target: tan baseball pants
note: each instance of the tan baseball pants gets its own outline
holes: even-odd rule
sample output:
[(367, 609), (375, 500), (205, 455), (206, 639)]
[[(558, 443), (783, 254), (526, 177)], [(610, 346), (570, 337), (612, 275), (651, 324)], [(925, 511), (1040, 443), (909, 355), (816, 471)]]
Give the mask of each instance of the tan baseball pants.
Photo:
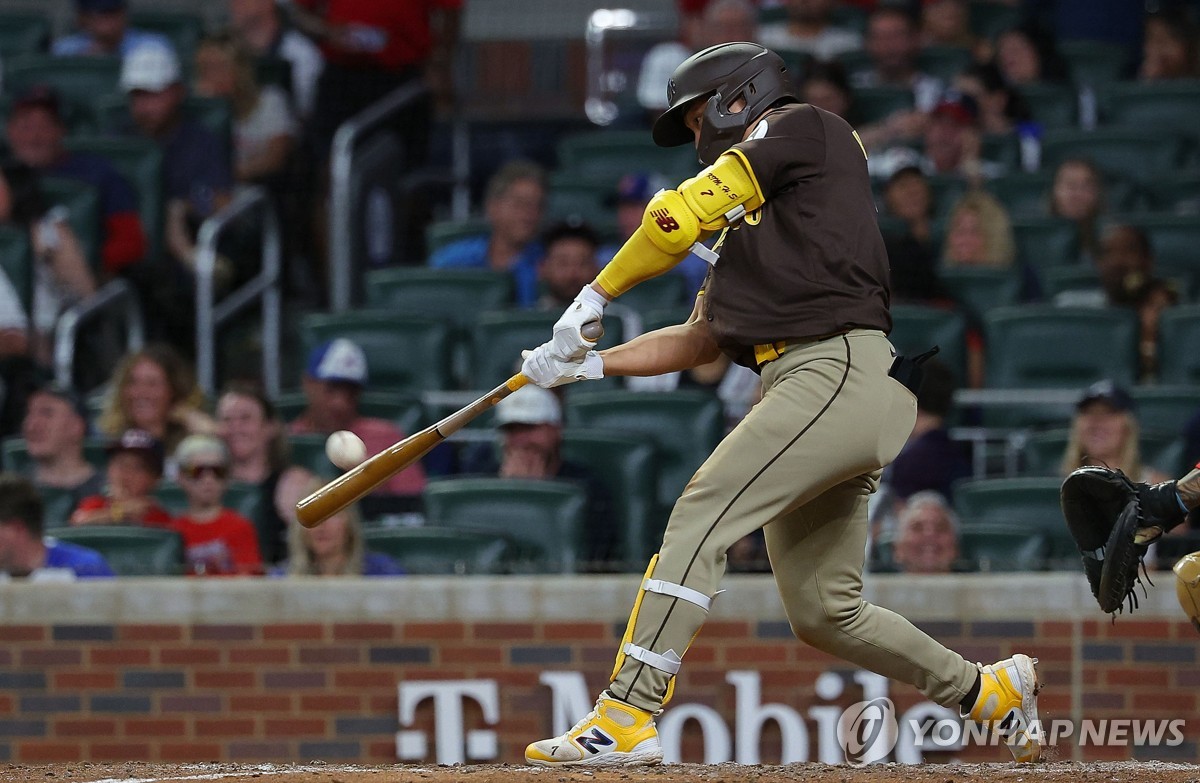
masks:
[(634, 617), (631, 638), (608, 693), (644, 710), (658, 711), (666, 697), (672, 665), (683, 654), (707, 617), (703, 599), (715, 594), (725, 567), (727, 549), (742, 536), (763, 527), (771, 564), (790, 625), (798, 639), (863, 668), (912, 685), (940, 705), (956, 705), (975, 682), (978, 669), (893, 612), (864, 602), (861, 597), (869, 496), (877, 487), (881, 469), (896, 457), (912, 429), (917, 411), (914, 396), (888, 373), (892, 359), (891, 345), (880, 331), (858, 330), (820, 341), (789, 345), (783, 356), (762, 366), (763, 398), (699, 468), (674, 507), (652, 575), (653, 590), (644, 590)]

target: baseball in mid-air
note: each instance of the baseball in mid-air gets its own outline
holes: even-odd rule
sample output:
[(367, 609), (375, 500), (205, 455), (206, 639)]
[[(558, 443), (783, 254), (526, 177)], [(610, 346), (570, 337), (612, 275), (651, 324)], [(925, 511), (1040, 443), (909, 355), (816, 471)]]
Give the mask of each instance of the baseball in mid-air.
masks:
[(361, 464), (367, 456), (365, 444), (360, 437), (349, 431), (344, 430), (335, 432), (328, 437), (325, 446), (326, 455), (334, 465), (343, 470), (349, 470)]

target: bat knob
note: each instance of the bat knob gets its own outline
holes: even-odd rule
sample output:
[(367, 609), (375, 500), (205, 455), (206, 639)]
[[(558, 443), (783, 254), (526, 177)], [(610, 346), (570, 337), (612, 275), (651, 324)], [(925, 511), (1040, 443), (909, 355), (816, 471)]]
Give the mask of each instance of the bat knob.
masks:
[(596, 320), (585, 323), (581, 328), (580, 331), (584, 339), (593, 342), (597, 342), (604, 334), (604, 328), (601, 320)]

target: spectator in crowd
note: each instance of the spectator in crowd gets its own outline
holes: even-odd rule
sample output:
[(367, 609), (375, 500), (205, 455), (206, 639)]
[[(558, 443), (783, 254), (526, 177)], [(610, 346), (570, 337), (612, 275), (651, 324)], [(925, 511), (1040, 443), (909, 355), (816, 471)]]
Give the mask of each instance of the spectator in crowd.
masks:
[[(363, 440), (368, 454), (376, 454), (406, 436), (394, 423), (383, 419), (362, 416), (358, 409), (359, 399), (368, 382), (367, 358), (359, 345), (348, 339), (338, 338), (319, 345), (310, 353), (302, 383), (307, 407), (289, 427), (290, 434), (331, 434), (344, 429), (353, 432)], [(383, 494), (415, 499), (424, 488), (425, 474), (419, 463), (397, 474), (378, 491)]]
[(507, 397), (496, 406), (495, 423), (501, 438), (500, 457), (497, 463), (494, 448), (480, 449), (473, 459), (465, 459), (464, 472), (497, 475), (502, 478), (533, 479), (563, 479), (576, 481), (587, 490), (587, 538), (582, 559), (595, 565), (601, 565), (612, 557), (617, 533), (610, 496), (602, 483), (585, 467), (564, 459), (562, 455), (562, 414), (560, 402), (554, 393), (531, 384)]
[(1067, 73), (1065, 64), (1055, 47), (1053, 38), (1037, 27), (1029, 24), (1007, 29), (997, 38), (994, 62), (1008, 85), (1016, 87), (1043, 82), (1058, 82), (1066, 79)]
[(931, 0), (923, 4), (921, 19), (921, 38), (923, 46), (939, 46), (958, 47), (974, 51), (979, 42), (970, 29), (968, 8), (966, 0)]
[(172, 518), (157, 502), (152, 494), (163, 473), (164, 455), (162, 443), (145, 430), (131, 429), (121, 434), (107, 449), (106, 484), (104, 493), (83, 498), (71, 516), (70, 524), (74, 526), (119, 524), (158, 527), (169, 527)]
[(68, 213), (62, 206), (47, 210), (35, 170), (21, 163), (8, 163), (0, 166), (0, 226), (12, 226), (28, 233), (34, 258), (32, 311), (30, 315), (32, 355), (39, 366), (51, 365), (54, 330), (58, 317), (65, 308), (95, 292), (96, 281), (79, 241), (67, 221)]
[(170, 41), (162, 35), (129, 27), (126, 0), (75, 0), (77, 32), (55, 40), (50, 51), (56, 56), (93, 56), (116, 55), (126, 57), (140, 47), (153, 46), (172, 49)]
[(287, 24), (276, 0), (230, 0), (230, 19), (232, 28), (256, 58), (276, 59), (288, 62), (291, 78), (291, 96), (300, 116), (306, 118), (311, 115), (315, 99), (317, 81), (324, 66), (324, 60), (318, 48), (304, 35)]
[(1179, 295), (1174, 282), (1155, 276), (1153, 249), (1146, 231), (1131, 225), (1114, 225), (1104, 234), (1097, 266), (1107, 305), (1132, 309), (1137, 312), (1140, 322), (1140, 369), (1142, 377), (1150, 379), (1157, 370), (1158, 327), (1163, 311), (1179, 302)]
[(953, 483), (972, 474), (970, 456), (966, 444), (951, 439), (946, 422), (955, 405), (953, 399), (957, 386), (953, 372), (943, 362), (933, 359), (924, 364), (924, 378), (917, 397), (917, 417), (912, 433), (898, 457), (885, 472), (884, 480), (894, 497), (903, 500), (923, 491), (932, 490), (947, 498), (953, 498)]
[(599, 271), (597, 256), (599, 241), (595, 232), (588, 224), (577, 221), (563, 221), (553, 225), (543, 234), (542, 244), (545, 249), (545, 256), (539, 269), (539, 276), (544, 291), (538, 301), (538, 307), (558, 312), (570, 304), (583, 286), (588, 285)]
[(894, 301), (928, 302), (944, 297), (936, 272), (937, 255), (933, 240), (932, 225), (934, 206), (932, 190), (927, 177), (918, 166), (907, 166), (898, 170), (888, 179), (883, 192), (884, 212), (901, 221), (901, 230), (883, 230), (891, 272), (891, 293)]
[(776, 51), (797, 52), (821, 60), (831, 60), (844, 53), (860, 49), (863, 43), (861, 35), (857, 31), (835, 25), (832, 16), (836, 3), (832, 0), (786, 0), (787, 18), (779, 22), (762, 25), (757, 42)]
[(1032, 121), (1032, 116), (1026, 100), (1017, 90), (1006, 83), (998, 67), (993, 63), (975, 63), (955, 78), (955, 87), (959, 92), (972, 98), (978, 107), (980, 129), (984, 134), (1002, 135), (1014, 132), (1019, 125)]
[(1164, 9), (1146, 16), (1144, 27), (1143, 59), (1138, 72), (1139, 80), (1150, 81), (1196, 78), (1200, 73), (1200, 60), (1197, 42), (1200, 32), (1186, 9), (1181, 7)]
[(865, 44), (871, 63), (870, 67), (850, 74), (853, 88), (889, 86), (912, 90), (917, 112), (929, 112), (936, 104), (944, 87), (939, 79), (919, 70), (917, 60), (920, 47), (920, 38), (915, 19), (905, 8), (893, 5), (880, 5), (869, 15)]
[(0, 437), (7, 436), (16, 428), (21, 409), (24, 405), (25, 390), (32, 384), (35, 368), (29, 357), (30, 335), (28, 314), (20, 296), (4, 269), (0, 266)]
[(69, 152), (64, 145), (66, 131), (59, 97), (54, 90), (43, 85), (36, 85), (17, 97), (9, 112), (6, 131), (13, 158), (45, 176), (53, 176), (79, 181), (94, 187), (98, 193), (103, 223), (101, 257), (106, 275), (112, 276), (144, 258), (147, 249), (145, 236), (137, 209), (137, 199), (131, 186), (106, 159), (87, 153)]
[(1125, 389), (1108, 380), (1095, 383), (1086, 389), (1077, 404), (1059, 474), (1065, 476), (1080, 467), (1088, 465), (1100, 465), (1121, 470), (1134, 481), (1152, 483), (1164, 481), (1171, 478), (1152, 467), (1142, 464), (1139, 446), (1139, 428), (1133, 399)]
[[(418, 3), (382, 3), (377, 0), (342, 0), (330, 3), (323, 0), (295, 0), (287, 5), (296, 27), (316, 40), (326, 61), (318, 82), (312, 128), (319, 158), (326, 155), (338, 125), (394, 91), (408, 84), (428, 84), (443, 109), (451, 107), (453, 50), (457, 40), (460, 0), (434, 0)], [(409, 105), (397, 127), (412, 163), (421, 164), (427, 154), (433, 100), (421, 100)]]
[(278, 184), (287, 167), (299, 130), (285, 93), (277, 87), (259, 85), (256, 79), (252, 54), (229, 32), (206, 37), (196, 51), (196, 93), (201, 96), (227, 99), (233, 111), (233, 159), (235, 179), (241, 183), (257, 183)]
[[(908, 146), (893, 146), (868, 159), (868, 167), (874, 177), (886, 177), (903, 166), (918, 165), (928, 174), (959, 176), (974, 184), (1001, 174), (1003, 169), (1002, 165), (981, 159), (982, 140), (978, 106), (970, 96), (949, 90), (923, 123), (922, 153), (917, 155)], [(867, 138), (875, 138), (869, 132)]]
[(187, 501), (186, 512), (172, 520), (171, 527), (182, 536), (185, 548), (186, 572), (193, 575), (210, 575), (257, 574), (262, 572), (263, 565), (254, 524), (232, 509), (222, 506), (222, 500), (228, 487), (229, 455), (224, 443), (218, 438), (208, 435), (190, 435), (181, 442), (176, 455), (179, 466), (179, 481)]
[(172, 50), (155, 47), (145, 47), (135, 51), (124, 61), (119, 84), (128, 97), (133, 124), (130, 134), (155, 141), (163, 151), (163, 176), (166, 210), (165, 239), (172, 257), (187, 270), (195, 270), (195, 253), (194, 234), (200, 223), (229, 202), (233, 180), (229, 152), (224, 141), (197, 121), (185, 115), (183, 105), (187, 92), (178, 60)]
[(799, 85), (800, 96), (803, 101), (837, 115), (854, 124), (852, 91), (845, 70), (839, 63), (815, 61), (806, 67)]
[(35, 579), (48, 570), (61, 569), (68, 570), (78, 578), (110, 577), (115, 576), (101, 554), (91, 549), (43, 536), (43, 503), (33, 484), (25, 478), (9, 473), (0, 475), (0, 573), (13, 577), (30, 577)]
[(315, 478), (307, 469), (290, 464), (284, 426), (270, 401), (255, 387), (248, 384), (233, 384), (228, 387), (217, 402), (217, 414), (220, 435), (228, 449), (230, 457), (230, 476), (232, 480), (259, 487), (261, 494), (262, 555), (266, 563), (278, 563), (286, 557), (287, 539), (287, 521), (295, 511), (288, 504), (287, 498), (299, 497), (296, 487), (309, 485)]
[[(306, 528), (295, 520), (288, 527), (288, 556), (286, 561), (273, 571), (273, 575), (302, 576), (361, 576), (376, 577), (401, 576), (406, 573), (399, 563), (384, 554), (366, 550), (362, 525), (357, 507), (353, 505), (330, 517), (314, 528)], [(303, 486), (293, 503), (322, 487), (322, 482), (318, 480)]]
[(126, 356), (113, 374), (108, 395), (98, 423), (101, 431), (114, 437), (128, 429), (143, 429), (165, 444), (166, 454), (171, 455), (183, 438), (190, 434), (210, 434), (216, 431), (215, 421), (202, 410), (203, 396), (195, 381), (191, 368), (174, 350), (164, 345), (149, 345), (139, 351)]
[(944, 497), (935, 491), (929, 490), (912, 495), (899, 516), (893, 550), (894, 565), (900, 572), (919, 574), (945, 574), (954, 571), (960, 556), (959, 531), (959, 520)]
[(950, 213), (942, 257), (943, 263), (948, 266), (966, 266), (1004, 268), (1011, 268), (1016, 260), (1016, 245), (1010, 219), (1005, 209), (995, 198), (983, 191), (976, 190), (968, 193), (960, 199)]
[(504, 166), (489, 180), (485, 200), (485, 210), (490, 232), (481, 236), (465, 238), (439, 248), (429, 259), (429, 266), (436, 268), (481, 268), (512, 273), (517, 304), (528, 307), (536, 303), (538, 295), (538, 267), (543, 253), (536, 237), (543, 215), (546, 191), (545, 173), (538, 165), (524, 161), (513, 161)]
[(38, 486), (69, 490), (73, 493), (76, 506), (84, 497), (101, 494), (103, 487), (103, 476), (84, 458), (83, 447), (88, 427), (87, 417), (88, 413), (83, 401), (73, 390), (55, 383), (47, 383), (35, 390), (29, 399), (21, 431), (32, 464), (29, 478)]
[(1076, 224), (1083, 260), (1091, 261), (1099, 254), (1099, 218), (1104, 210), (1103, 176), (1097, 166), (1089, 160), (1081, 158), (1072, 158), (1064, 161), (1056, 168), (1050, 195), (1049, 214), (1069, 220)]

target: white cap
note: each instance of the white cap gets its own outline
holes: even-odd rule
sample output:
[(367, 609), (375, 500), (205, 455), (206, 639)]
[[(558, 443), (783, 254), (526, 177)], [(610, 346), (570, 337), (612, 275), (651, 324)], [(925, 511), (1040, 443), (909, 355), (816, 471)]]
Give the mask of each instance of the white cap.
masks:
[(124, 58), (120, 79), (120, 85), (123, 91), (127, 93), (135, 90), (142, 90), (150, 92), (160, 92), (171, 85), (181, 81), (181, 68), (177, 57), (172, 49), (158, 44), (145, 44), (135, 49)]
[(366, 355), (360, 346), (347, 338), (336, 338), (317, 347), (309, 356), (307, 372), (310, 377), (318, 380), (350, 383), (360, 386), (366, 386), (368, 379), (368, 369)]
[(535, 425), (544, 424), (561, 425), (562, 421), (561, 406), (554, 392), (535, 386), (527, 385), (500, 401), (496, 407), (495, 423), (497, 427), (513, 424)]

